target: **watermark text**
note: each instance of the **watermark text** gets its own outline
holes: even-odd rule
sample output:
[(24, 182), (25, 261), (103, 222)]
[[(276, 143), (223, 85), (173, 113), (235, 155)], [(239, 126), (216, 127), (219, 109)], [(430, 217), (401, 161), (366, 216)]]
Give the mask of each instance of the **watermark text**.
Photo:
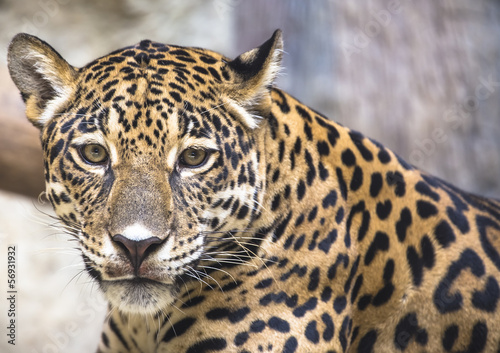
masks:
[(8, 303), (7, 306), (7, 342), (12, 345), (16, 345), (16, 338), (17, 318), (16, 314), (17, 296), (17, 289), (16, 285), (17, 277), (17, 264), (16, 260), (17, 250), (17, 245), (9, 245), (7, 249), (7, 286), (6, 299)]

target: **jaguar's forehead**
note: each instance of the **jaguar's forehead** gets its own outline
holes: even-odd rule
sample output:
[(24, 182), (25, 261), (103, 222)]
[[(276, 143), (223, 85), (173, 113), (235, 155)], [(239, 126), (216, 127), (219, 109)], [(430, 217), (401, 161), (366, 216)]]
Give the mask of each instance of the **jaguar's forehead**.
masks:
[[(148, 40), (144, 40), (137, 44), (117, 50), (90, 63), (81, 69), (82, 84), (96, 81), (110, 86), (109, 78), (132, 82), (140, 78), (144, 78), (149, 81), (150, 88), (154, 94), (154, 88), (168, 83), (172, 88), (177, 84), (185, 85), (194, 90), (202, 85), (221, 83), (222, 75), (227, 75), (222, 68), (228, 60), (218, 53), (208, 50), (196, 48), (167, 45)], [(172, 97), (173, 100), (178, 101), (177, 97)], [(167, 77), (170, 82), (164, 82)]]
[(223, 67), (227, 61), (224, 57), (217, 53), (201, 49), (166, 45), (145, 40), (133, 46), (127, 47), (113, 52), (92, 62), (81, 69), (78, 87), (79, 91), (77, 97), (81, 95), (87, 100), (95, 100), (95, 104), (106, 105), (130, 99), (129, 105), (146, 105), (150, 107), (169, 106), (185, 109), (194, 104), (205, 102), (215, 101), (224, 76), (228, 75)]
[(211, 122), (214, 111), (219, 104), (221, 84), (227, 74), (224, 68), (227, 61), (225, 57), (212, 51), (202, 49), (167, 45), (145, 40), (135, 45), (115, 51), (92, 62), (81, 69), (76, 98), (66, 110), (72, 116), (83, 121), (81, 132), (90, 132), (95, 124), (106, 134), (118, 134), (124, 145), (131, 146), (144, 143), (155, 148), (166, 145), (166, 140), (187, 135), (194, 137), (210, 137), (210, 127), (206, 124)]

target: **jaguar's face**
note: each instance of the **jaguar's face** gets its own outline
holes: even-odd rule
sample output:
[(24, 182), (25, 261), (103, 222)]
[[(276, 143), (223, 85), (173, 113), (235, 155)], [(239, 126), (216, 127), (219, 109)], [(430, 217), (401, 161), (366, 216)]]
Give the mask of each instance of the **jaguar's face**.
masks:
[[(94, 91), (90, 100), (82, 99), (80, 105), (68, 109), (45, 130), (43, 135), (48, 176), (47, 193), (59, 216), (77, 228), (83, 256), (90, 272), (101, 284), (110, 301), (124, 310), (143, 310), (147, 307), (158, 309), (173, 299), (179, 275), (196, 276), (195, 267), (210, 259), (221, 238), (227, 238), (226, 231), (246, 228), (252, 215), (258, 212), (260, 176), (253, 132), (238, 121), (230, 121), (226, 107), (215, 95), (212, 102), (205, 101), (202, 105), (181, 108), (170, 93), (190, 90), (187, 84), (183, 85), (177, 73), (160, 75), (155, 64), (151, 69), (135, 68), (122, 73), (123, 68), (110, 70), (110, 77), (102, 82), (92, 80), (91, 86), (83, 80), (78, 83), (82, 97)], [(81, 77), (86, 77), (96, 66), (106, 70), (107, 65), (97, 64), (81, 72)], [(135, 74), (136, 78), (127, 83), (123, 76)], [(115, 90), (112, 99), (105, 98), (111, 89)], [(152, 81), (163, 83), (154, 86), (155, 92), (150, 89)], [(106, 90), (106, 85), (117, 81), (112, 87)], [(191, 95), (201, 94), (192, 90)]]
[[(236, 231), (245, 229), (260, 215), (265, 173), (265, 167), (257, 150), (261, 128), (257, 127), (257, 105), (251, 110), (244, 104), (245, 80), (257, 80), (247, 72), (237, 75), (244, 65), (244, 57), (232, 66), (216, 53), (195, 49), (171, 47), (145, 41), (102, 58), (81, 69), (73, 69), (44, 43), (32, 37), (23, 37), (11, 45), (9, 57), (11, 73), (26, 100), (28, 117), (42, 129), (42, 142), (45, 158), (46, 192), (58, 215), (78, 239), (87, 270), (99, 283), (112, 305), (126, 312), (155, 312), (169, 305), (175, 298), (182, 277), (198, 277), (197, 272), (223, 248), (230, 245)], [(47, 74), (33, 91), (27, 92), (26, 72), (18, 78), (14, 71), (29, 70), (20, 60), (22, 54), (35, 69), (33, 80)], [(262, 66), (278, 44), (274, 36), (263, 56)], [(265, 96), (260, 94), (247, 101), (265, 107)], [(247, 55), (253, 65), (260, 50), (255, 50)]]

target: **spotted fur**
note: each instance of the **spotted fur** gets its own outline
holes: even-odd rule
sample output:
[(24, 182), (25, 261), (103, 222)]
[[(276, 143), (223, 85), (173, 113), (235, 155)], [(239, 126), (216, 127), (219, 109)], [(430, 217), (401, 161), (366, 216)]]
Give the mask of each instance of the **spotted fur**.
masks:
[[(329, 120), (272, 85), (279, 68), (282, 50), (281, 34), (278, 30), (265, 44), (232, 60), (209, 50), (166, 45), (145, 40), (95, 60), (83, 68), (73, 68), (46, 43), (25, 33), (15, 37), (9, 49), (9, 70), (27, 105), (27, 116), (41, 131), (45, 167), (46, 193), (63, 223), (79, 242), (85, 265), (111, 304), (97, 352), (491, 352), (500, 350), (500, 203), (469, 194), (441, 180), (421, 172), (378, 143)], [(183, 159), (186, 151), (206, 156), (202, 163), (190, 165)]]

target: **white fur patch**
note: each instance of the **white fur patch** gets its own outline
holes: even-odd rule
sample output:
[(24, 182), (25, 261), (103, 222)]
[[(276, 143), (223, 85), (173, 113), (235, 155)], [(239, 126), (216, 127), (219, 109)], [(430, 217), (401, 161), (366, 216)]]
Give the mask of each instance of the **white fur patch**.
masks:
[(247, 110), (231, 99), (226, 97), (227, 103), (226, 103), (229, 107), (233, 109), (242, 120), (242, 121), (247, 127), (251, 129), (255, 129), (259, 124), (259, 123), (262, 119), (263, 118), (257, 115), (251, 114), (250, 114)]
[(63, 91), (61, 90), (56, 97), (48, 102), (42, 114), (38, 118), (38, 123), (44, 126), (55, 114), (55, 112), (59, 110), (70, 98), (72, 91), (68, 90)]
[(167, 155), (167, 159), (166, 159), (168, 167), (172, 170), (175, 168), (178, 156), (178, 148), (175, 146), (173, 146)]
[(137, 241), (141, 241), (150, 238), (154, 236), (151, 231), (139, 223), (136, 223), (132, 225), (127, 227), (122, 233), (123, 236), (130, 240)]

